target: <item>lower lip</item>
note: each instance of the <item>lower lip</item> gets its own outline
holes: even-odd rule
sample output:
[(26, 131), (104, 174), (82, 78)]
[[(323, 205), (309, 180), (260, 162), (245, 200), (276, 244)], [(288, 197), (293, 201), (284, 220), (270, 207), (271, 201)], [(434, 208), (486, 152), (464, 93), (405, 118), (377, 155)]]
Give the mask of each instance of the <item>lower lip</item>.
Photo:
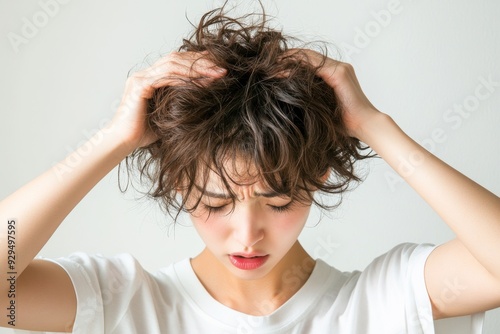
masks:
[(268, 258), (268, 255), (264, 256), (260, 256), (251, 258), (240, 257), (231, 255), (229, 255), (230, 262), (236, 267), (239, 269), (246, 270), (252, 270), (256, 269), (260, 267), (265, 263)]

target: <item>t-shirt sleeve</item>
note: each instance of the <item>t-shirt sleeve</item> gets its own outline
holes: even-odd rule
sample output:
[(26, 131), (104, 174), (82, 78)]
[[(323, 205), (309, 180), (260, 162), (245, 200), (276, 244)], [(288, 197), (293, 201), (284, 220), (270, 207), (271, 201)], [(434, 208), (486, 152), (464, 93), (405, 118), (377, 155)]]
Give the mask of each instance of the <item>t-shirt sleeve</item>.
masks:
[(74, 286), (77, 299), (77, 310), (75, 322), (73, 328), (73, 333), (77, 334), (90, 333), (96, 334), (112, 332), (113, 328), (125, 314), (130, 303), (144, 279), (144, 271), (136, 259), (128, 254), (122, 254), (112, 257), (104, 257), (100, 255), (89, 255), (85, 253), (75, 253), (67, 257), (53, 260), (44, 259), (58, 264), (67, 272)]
[[(386, 333), (399, 332), (402, 328), (404, 333), (415, 334), (428, 334), (441, 333), (435, 331), (431, 302), (426, 287), (424, 276), (425, 263), (430, 253), (435, 249), (435, 245), (403, 243), (395, 247), (369, 264), (365, 270), (360, 274), (352, 294), (359, 303), (361, 308), (365, 308), (364, 313), (367, 328), (373, 323), (383, 327)], [(483, 313), (466, 317), (467, 327), (462, 327), (464, 334), (481, 334)]]

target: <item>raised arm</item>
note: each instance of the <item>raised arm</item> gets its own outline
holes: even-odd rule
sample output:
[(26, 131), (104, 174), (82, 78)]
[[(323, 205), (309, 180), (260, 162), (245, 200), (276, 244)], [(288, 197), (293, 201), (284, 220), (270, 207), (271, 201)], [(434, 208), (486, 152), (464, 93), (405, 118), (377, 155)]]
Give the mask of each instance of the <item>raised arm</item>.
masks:
[[(127, 80), (124, 94), (121, 103), (111, 124), (94, 135), (84, 146), (92, 148), (91, 154), (77, 164), (72, 163), (79, 160), (78, 149), (59, 163), (0, 202), (0, 235), (11, 246), (8, 250), (3, 243), (0, 252), (0, 268), (2, 268), (0, 284), (0, 307), (3, 311), (0, 320), (0, 326), (21, 329), (52, 331), (71, 331), (76, 311), (76, 299), (73, 286), (65, 271), (57, 265), (47, 261), (33, 260), (64, 219), (82, 199), (104, 176), (137, 147), (144, 146), (154, 141), (155, 137), (145, 126), (148, 99), (152, 97), (154, 90), (161, 86), (182, 84), (180, 78), (195, 77), (204, 77), (208, 78), (220, 76), (223, 72), (214, 71), (213, 64), (205, 60), (194, 62), (201, 55), (192, 53), (173, 53), (157, 61), (152, 67), (134, 74)], [(11, 265), (4, 271), (6, 263)]]
[[(430, 205), (456, 234), (456, 239), (441, 245), (430, 254), (425, 266), (425, 279), (435, 319), (475, 313), (500, 306), (500, 198), (451, 167), (430, 153), (405, 134), (389, 116), (378, 111), (364, 95), (351, 65), (328, 59), (318, 73), (334, 90), (343, 108), (343, 118), (352, 135), (367, 144), (375, 151)], [(311, 51), (306, 51), (308, 61), (318, 65), (321, 60), (321, 56)]]

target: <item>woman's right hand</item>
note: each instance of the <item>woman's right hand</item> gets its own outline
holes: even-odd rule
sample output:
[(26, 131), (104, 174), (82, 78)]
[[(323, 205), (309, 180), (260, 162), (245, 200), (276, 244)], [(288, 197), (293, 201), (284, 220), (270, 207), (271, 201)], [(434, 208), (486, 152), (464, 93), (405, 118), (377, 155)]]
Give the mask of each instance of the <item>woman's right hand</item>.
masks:
[(173, 52), (159, 59), (150, 67), (134, 73), (127, 79), (123, 97), (110, 125), (112, 132), (116, 131), (127, 147), (132, 151), (137, 148), (145, 146), (157, 140), (156, 136), (152, 132), (147, 126), (146, 118), (148, 106), (148, 99), (151, 99), (155, 90), (160, 87), (181, 85), (184, 84), (186, 79), (205, 79), (209, 81), (225, 75), (225, 70), (215, 66), (215, 64), (206, 58), (204, 53), (192, 52)]

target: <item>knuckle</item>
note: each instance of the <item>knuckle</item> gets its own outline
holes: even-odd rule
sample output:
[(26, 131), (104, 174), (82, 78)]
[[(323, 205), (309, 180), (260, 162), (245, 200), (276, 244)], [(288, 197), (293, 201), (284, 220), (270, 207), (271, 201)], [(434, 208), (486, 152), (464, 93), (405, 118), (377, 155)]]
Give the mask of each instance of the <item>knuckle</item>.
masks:
[(171, 61), (174, 59), (178, 59), (182, 58), (184, 52), (175, 51), (171, 53), (167, 56), (166, 60), (170, 62)]
[(336, 67), (337, 67), (336, 69), (337, 75), (343, 76), (347, 76), (349, 73), (353, 73), (354, 72), (354, 68), (351, 64), (347, 63), (338, 63)]
[(126, 79), (126, 86), (129, 87), (133, 85), (134, 85), (134, 84), (138, 79), (138, 75), (135, 73), (131, 75)]
[(135, 74), (126, 79), (126, 86), (129, 90), (136, 91), (136, 90), (141, 88), (144, 87), (145, 80), (144, 77), (143, 77), (138, 74)]

